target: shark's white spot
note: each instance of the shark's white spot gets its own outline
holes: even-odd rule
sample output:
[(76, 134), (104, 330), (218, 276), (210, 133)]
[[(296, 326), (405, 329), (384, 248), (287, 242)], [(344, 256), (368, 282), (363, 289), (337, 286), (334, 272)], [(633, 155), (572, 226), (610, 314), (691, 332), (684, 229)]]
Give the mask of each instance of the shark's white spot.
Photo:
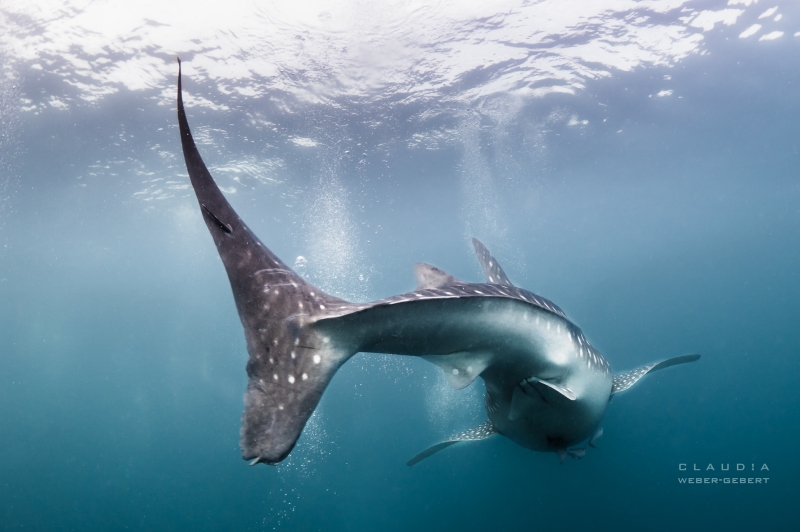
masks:
[(456, 368), (455, 367), (452, 371), (453, 376), (454, 375), (458, 375), (459, 374), (459, 370)]
[(319, 306), (321, 310), (325, 310), (325, 306), (321, 304)]
[(294, 359), (296, 358), (296, 354), (293, 350), (291, 353), (291, 358)]
[(273, 378), (275, 381), (279, 380), (279, 376), (277, 374), (273, 374)]
[(294, 376), (290, 374), (288, 377), (288, 381), (290, 384), (294, 384), (295, 380), (295, 378)]
[(321, 358), (320, 355), (316, 354), (313, 357), (313, 361), (315, 364), (319, 364), (321, 362)]
[(313, 297), (315, 297), (315, 293), (314, 292), (310, 292), (310, 296)]
[(474, 290), (474, 294), (475, 293), (479, 295), (484, 295), (483, 293), (477, 290)]
[(295, 338), (294, 343), (294, 344), (296, 347), (299, 343), (299, 338)]
[(324, 337), (322, 338), (323, 342), (323, 343), (328, 344), (330, 341), (329, 337)]
[(271, 356), (269, 359), (270, 364), (274, 364), (274, 360)]
[(302, 380), (307, 380), (308, 376), (306, 373), (303, 373), (302, 376)]
[(278, 407), (278, 409), (282, 411), (283, 409), (284, 411), (284, 406), (283, 404), (279, 404)]

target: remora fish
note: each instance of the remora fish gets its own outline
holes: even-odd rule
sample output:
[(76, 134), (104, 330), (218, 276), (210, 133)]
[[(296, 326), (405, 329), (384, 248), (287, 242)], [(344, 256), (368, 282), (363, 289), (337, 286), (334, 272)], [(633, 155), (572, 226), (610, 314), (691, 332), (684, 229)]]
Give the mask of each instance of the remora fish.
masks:
[(582, 332), (553, 302), (513, 285), (495, 259), (477, 239), (472, 241), (488, 282), (476, 284), (464, 282), (429, 264), (416, 264), (414, 271), (417, 281), (417, 290), (366, 304), (351, 303), (327, 294), (305, 281), (262, 244), (227, 202), (204, 164), (191, 135), (183, 106), (180, 67), (177, 105), (182, 146), (188, 172), (204, 218), (228, 274), (237, 309), (244, 328), (249, 357), (240, 444), (244, 460), (274, 465), (287, 457), (337, 369), (358, 351), (420, 356), (441, 368), (450, 384), (457, 389), (466, 387), (479, 376), (485, 381), (487, 421), (423, 451), (407, 463), (413, 465), (451, 444), (502, 434), (523, 447), (579, 459), (585, 455), (585, 447), (571, 448), (588, 440), (590, 447), (603, 431), (598, 429), (611, 396), (628, 388), (647, 373), (699, 359), (699, 355), (681, 356), (612, 376), (607, 360), (586, 340)]

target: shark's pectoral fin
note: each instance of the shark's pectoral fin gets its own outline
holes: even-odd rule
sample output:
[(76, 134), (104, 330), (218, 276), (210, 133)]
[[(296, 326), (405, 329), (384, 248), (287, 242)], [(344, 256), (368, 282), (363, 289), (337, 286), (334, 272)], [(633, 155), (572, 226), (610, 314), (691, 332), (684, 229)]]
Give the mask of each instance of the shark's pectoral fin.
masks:
[(424, 263), (417, 263), (414, 267), (414, 273), (417, 284), (416, 290), (421, 290), (435, 288), (441, 288), (450, 285), (462, 282), (448, 273), (432, 265)]
[(598, 439), (602, 437), (604, 431), (602, 427), (600, 427), (590, 439), (588, 443), (590, 447), (594, 448), (596, 447), (595, 443), (596, 443)]
[(586, 455), (586, 448), (584, 447), (585, 448), (580, 448), (568, 449), (567, 452), (573, 459), (578, 460), (583, 459)]
[(646, 374), (672, 366), (696, 361), (700, 358), (700, 354), (692, 354), (673, 358), (649, 365), (621, 374), (615, 375), (613, 379), (611, 394), (612, 395), (628, 389)]
[(444, 373), (446, 379), (451, 386), (455, 389), (461, 389), (472, 383), (488, 366), (492, 362), (492, 357), (491, 353), (478, 352), (459, 352), (445, 355), (433, 355), (423, 356), (422, 358), (440, 367)]
[(510, 281), (497, 261), (491, 254), (487, 248), (477, 239), (473, 237), (472, 242), (483, 271), (489, 283), (499, 284), (509, 286), (514, 286)]
[(436, 444), (426, 449), (407, 462), (407, 466), (412, 466), (440, 451), (445, 448), (457, 443), (464, 441), (475, 441), (485, 439), (497, 433), (490, 420), (486, 420), (485, 422), (473, 428), (458, 434), (445, 441)]
[(440, 451), (445, 448), (450, 446), (458, 442), (458, 440), (449, 440), (441, 442), (426, 449), (412, 458), (412, 459), (407, 462), (407, 466), (413, 466), (425, 459)]

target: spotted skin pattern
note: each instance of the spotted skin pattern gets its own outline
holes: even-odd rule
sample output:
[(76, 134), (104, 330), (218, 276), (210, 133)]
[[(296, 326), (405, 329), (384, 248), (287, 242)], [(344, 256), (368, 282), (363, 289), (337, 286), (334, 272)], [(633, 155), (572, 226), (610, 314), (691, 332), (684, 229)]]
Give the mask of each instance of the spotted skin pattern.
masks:
[(598, 370), (610, 374), (610, 366), (605, 357), (588, 342), (580, 328), (569, 320), (563, 310), (551, 301), (526, 290), (517, 287), (487, 283), (465, 283), (459, 280), (456, 284), (448, 285), (438, 288), (429, 288), (397, 295), (366, 304), (356, 304), (344, 303), (317, 315), (314, 319), (319, 321), (341, 317), (381, 307), (421, 301), (480, 298), (496, 298), (516, 300), (543, 310), (564, 319), (564, 323), (555, 327), (563, 327), (577, 347), (575, 354), (585, 360), (587, 368)]
[(647, 373), (673, 365), (696, 360), (700, 355), (678, 357), (612, 378), (608, 362), (586, 339), (581, 331), (554, 302), (513, 285), (487, 247), (473, 238), (476, 254), (487, 279), (487, 283), (466, 283), (431, 265), (418, 264), (415, 269), (419, 289), (369, 303), (351, 303), (322, 292), (289, 268), (258, 239), (227, 201), (204, 164), (191, 133), (184, 108), (179, 65), (177, 104), (180, 135), (185, 162), (201, 213), (227, 273), (243, 328), (249, 355), (240, 444), (243, 459), (274, 466), (288, 456), (336, 370), (358, 351), (422, 356), (451, 374), (450, 385), (465, 387), (480, 375), (486, 385), (486, 422), (423, 451), (409, 462), (410, 466), (456, 442), (482, 440), (498, 432), (518, 444), (539, 451), (560, 452), (588, 438), (598, 428), (611, 394), (625, 390)]
[(652, 364), (621, 374), (615, 375), (613, 379), (611, 395), (626, 390), (632, 386), (652, 369), (657, 364)]
[(449, 439), (452, 441), (475, 441), (485, 439), (497, 433), (489, 419), (477, 426), (457, 434)]
[(485, 275), (491, 284), (492, 283), (513, 287), (513, 285), (510, 281), (500, 265), (494, 258), (486, 247), (478, 240), (473, 237), (472, 241), (479, 261)]

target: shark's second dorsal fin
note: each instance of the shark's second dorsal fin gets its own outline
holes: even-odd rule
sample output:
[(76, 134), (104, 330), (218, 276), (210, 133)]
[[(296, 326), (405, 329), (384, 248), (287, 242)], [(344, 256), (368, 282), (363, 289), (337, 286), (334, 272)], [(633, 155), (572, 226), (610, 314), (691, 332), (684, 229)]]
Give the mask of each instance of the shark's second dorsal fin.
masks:
[(414, 273), (417, 284), (417, 290), (436, 288), (441, 288), (445, 286), (460, 283), (460, 281), (448, 273), (432, 265), (425, 263), (417, 263), (414, 267)]
[(509, 286), (514, 286), (510, 281), (497, 261), (483, 244), (477, 239), (473, 237), (472, 242), (478, 259), (485, 275), (489, 283), (498, 284)]

